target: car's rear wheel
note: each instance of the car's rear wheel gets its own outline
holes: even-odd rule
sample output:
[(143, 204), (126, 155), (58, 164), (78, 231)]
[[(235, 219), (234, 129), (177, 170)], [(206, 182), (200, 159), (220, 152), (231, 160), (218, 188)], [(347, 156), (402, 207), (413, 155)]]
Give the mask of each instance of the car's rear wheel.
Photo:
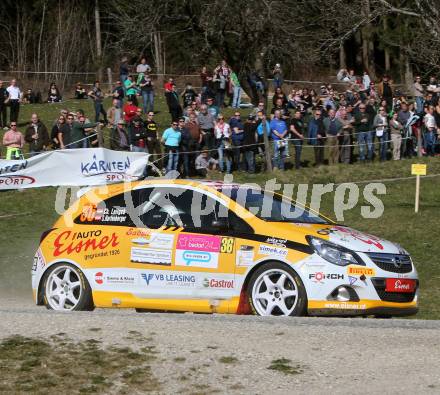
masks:
[(93, 310), (93, 303), (91, 289), (84, 275), (79, 269), (72, 265), (71, 264), (58, 264), (51, 268), (45, 277), (43, 293), (44, 299), (44, 303), (48, 309), (60, 311), (68, 311)]
[(306, 292), (303, 283), (297, 274), (291, 269), (285, 265), (276, 262), (272, 262), (264, 265), (256, 270), (249, 281), (248, 292), (250, 304), (255, 314), (263, 316), (297, 316), (304, 315), (306, 310), (307, 300)]

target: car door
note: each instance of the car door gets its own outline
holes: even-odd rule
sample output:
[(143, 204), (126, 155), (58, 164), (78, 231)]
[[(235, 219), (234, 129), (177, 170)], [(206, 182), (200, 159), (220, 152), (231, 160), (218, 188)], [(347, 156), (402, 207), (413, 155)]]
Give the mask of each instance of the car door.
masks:
[(97, 202), (86, 202), (82, 208), (81, 213), (74, 219), (75, 227), (71, 233), (76, 243), (69, 249), (81, 253), (82, 257), (81, 265), (94, 291), (113, 292), (128, 292), (133, 290), (138, 284), (137, 274), (131, 270), (129, 263), (130, 250), (127, 244), (127, 234), (132, 233), (135, 227), (126, 202), (131, 199), (129, 194), (122, 193)]
[[(152, 283), (152, 287), (163, 289), (158, 294), (165, 294), (164, 288), (173, 288), (167, 293), (167, 297), (185, 297), (200, 299), (227, 299), (236, 293), (236, 284), (234, 280), (235, 258), (235, 239), (230, 234), (227, 224), (227, 209), (220, 200), (214, 195), (193, 187), (176, 185), (177, 186), (159, 186), (148, 191), (139, 191), (140, 209), (140, 217), (145, 227), (152, 227), (158, 229), (150, 231), (164, 243), (174, 244), (171, 253), (171, 263), (165, 269), (162, 263), (160, 268), (149, 267), (149, 273), (143, 275), (144, 280)], [(213, 226), (219, 219), (223, 212), (223, 228)], [(157, 251), (149, 251), (153, 256)]]

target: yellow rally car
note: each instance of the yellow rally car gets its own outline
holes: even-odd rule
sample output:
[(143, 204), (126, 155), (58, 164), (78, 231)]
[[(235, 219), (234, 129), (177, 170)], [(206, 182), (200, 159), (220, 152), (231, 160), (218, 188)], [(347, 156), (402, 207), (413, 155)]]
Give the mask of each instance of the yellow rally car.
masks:
[(168, 180), (155, 179), (92, 189), (84, 193), (42, 237), (32, 267), (32, 285), (35, 302), (55, 310), (90, 310), (96, 307), (116, 307), (135, 308), (141, 310), (272, 315), (374, 315), (378, 316), (409, 315), (417, 313), (418, 283), (417, 274), (409, 254), (399, 245), (335, 224), (279, 195), (260, 190), (255, 186), (186, 180)]

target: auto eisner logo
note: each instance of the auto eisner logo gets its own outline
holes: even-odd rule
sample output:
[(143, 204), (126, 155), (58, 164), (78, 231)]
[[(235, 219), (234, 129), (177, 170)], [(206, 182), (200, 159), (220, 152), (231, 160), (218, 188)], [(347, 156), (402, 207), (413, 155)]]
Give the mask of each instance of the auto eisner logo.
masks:
[(234, 280), (227, 280), (221, 279), (223, 280), (211, 279), (205, 278), (203, 282), (203, 286), (209, 288), (234, 288)]
[(93, 238), (82, 239), (82, 232), (77, 232), (65, 231), (60, 233), (56, 238), (54, 242), (54, 250), (53, 255), (58, 256), (64, 253), (68, 254), (75, 253), (79, 253), (87, 251), (103, 250), (109, 247), (115, 247), (119, 245), (118, 237), (114, 232), (110, 235), (101, 236), (101, 231), (99, 230), (95, 232), (95, 233)]
[(313, 273), (309, 274), (309, 279), (310, 279), (315, 282), (323, 283), (325, 279), (330, 280), (344, 279), (344, 275), (343, 274), (329, 273), (319, 272), (315, 272), (317, 273)]

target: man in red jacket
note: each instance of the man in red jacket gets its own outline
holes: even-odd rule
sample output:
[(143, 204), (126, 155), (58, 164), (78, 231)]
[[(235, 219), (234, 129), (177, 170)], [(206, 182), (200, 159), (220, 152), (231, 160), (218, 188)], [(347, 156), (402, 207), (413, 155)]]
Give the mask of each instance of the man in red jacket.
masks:
[(123, 109), (124, 119), (127, 125), (129, 125), (135, 116), (136, 116), (137, 106), (134, 105), (132, 100), (130, 99), (128, 99), (126, 104), (124, 105)]

